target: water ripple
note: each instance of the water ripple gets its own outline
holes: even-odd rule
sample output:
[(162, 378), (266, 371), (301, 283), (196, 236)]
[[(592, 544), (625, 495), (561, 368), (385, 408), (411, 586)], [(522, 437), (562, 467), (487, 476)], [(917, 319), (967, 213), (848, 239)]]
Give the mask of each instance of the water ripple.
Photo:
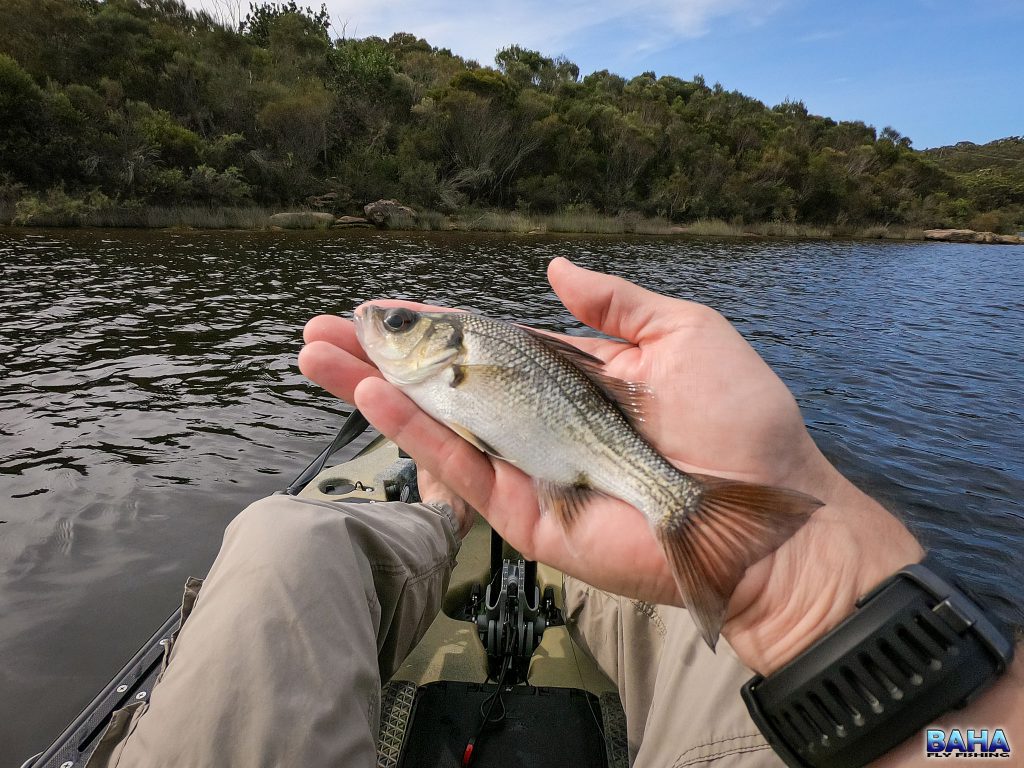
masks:
[(184, 576), (205, 573), (226, 523), (246, 502), (282, 487), (315, 454), (336, 426), (343, 406), (303, 380), (294, 367), (304, 321), (321, 312), (347, 313), (362, 300), (388, 296), (466, 307), (550, 329), (584, 332), (545, 285), (545, 265), (556, 254), (633, 279), (656, 291), (713, 305), (733, 322), (794, 390), (815, 439), (841, 470), (907, 520), (918, 535), (953, 559), (970, 584), (999, 602), (1007, 619), (1021, 623), (1020, 563), (1024, 560), (1024, 378), (1020, 354), (1024, 344), (1024, 248), (929, 244), (526, 237), (499, 235), (384, 235), (376, 232), (318, 233), (6, 232), (0, 238), (0, 475), (3, 480), (0, 546), (0, 657), (5, 659), (0, 702), (32, 699), (38, 706), (0, 713), (0, 743), (25, 745), (9, 762), (25, 757), (67, 722), (175, 604)]

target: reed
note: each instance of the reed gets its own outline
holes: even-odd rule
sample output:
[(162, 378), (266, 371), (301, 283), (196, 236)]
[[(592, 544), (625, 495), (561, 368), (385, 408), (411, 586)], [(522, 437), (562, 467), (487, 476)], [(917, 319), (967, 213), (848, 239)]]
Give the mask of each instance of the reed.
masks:
[(466, 230), (475, 231), (521, 233), (528, 233), (542, 230), (531, 217), (516, 212), (494, 211), (483, 211), (471, 216), (460, 218), (460, 222)]
[(756, 222), (745, 224), (732, 223), (719, 219), (703, 219), (674, 229), (682, 234), (712, 237), (729, 237), (752, 236), (781, 238), (830, 239), (836, 238), (861, 239), (924, 240), (923, 229), (896, 225), (867, 225), (863, 226), (843, 225), (814, 225), (780, 221)]
[[(268, 228), (268, 218), (274, 211), (260, 206), (212, 208), (200, 206), (169, 206), (144, 208), (134, 224), (124, 224), (120, 226), (137, 226), (153, 228), (235, 229), (259, 230)], [(119, 226), (112, 223), (107, 226)]]

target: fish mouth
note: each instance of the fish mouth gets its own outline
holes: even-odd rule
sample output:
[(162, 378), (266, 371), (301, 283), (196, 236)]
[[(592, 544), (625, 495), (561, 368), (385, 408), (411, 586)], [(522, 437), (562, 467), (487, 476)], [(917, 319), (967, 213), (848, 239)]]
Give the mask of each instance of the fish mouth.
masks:
[[(357, 338), (360, 344), (367, 353), (373, 352), (391, 360), (392, 356), (387, 354), (388, 345), (375, 343), (386, 336), (383, 327), (383, 316), (388, 308), (369, 303), (363, 303), (353, 311), (353, 322)], [(400, 353), (394, 359), (401, 358)]]
[(361, 346), (366, 350), (366, 323), (369, 310), (373, 309), (372, 305), (363, 303), (353, 311), (353, 322), (357, 338)]
[(357, 338), (361, 345), (363, 344), (363, 315), (364, 305), (361, 305), (355, 309), (353, 313), (353, 322)]

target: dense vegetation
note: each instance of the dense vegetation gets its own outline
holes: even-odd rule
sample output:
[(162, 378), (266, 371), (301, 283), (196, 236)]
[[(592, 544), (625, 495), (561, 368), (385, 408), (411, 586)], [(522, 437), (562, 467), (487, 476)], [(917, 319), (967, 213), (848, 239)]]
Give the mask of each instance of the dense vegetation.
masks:
[(851, 225), (874, 223), (1014, 229), (1024, 224), (1024, 171), (1019, 141), (1013, 144), (1017, 164), (976, 164), (961, 151), (919, 153), (897, 131), (811, 115), (799, 101), (773, 107), (706, 81), (645, 73), (628, 81), (604, 70), (581, 77), (573, 62), (513, 46), (498, 53), (493, 68), (468, 61), (406, 33), (384, 39), (332, 39), (327, 12), (280, 2), (255, 4), (236, 29), (170, 0), (3, 0), (0, 11), (0, 205), (28, 220), (40, 209), (75, 213), (105, 207), (200, 205), (213, 207), (319, 205), (337, 212), (354, 211), (367, 201), (391, 196), (421, 208), (449, 213), (472, 208), (497, 208), (539, 213), (559, 211), (659, 216), (678, 222), (715, 217), (736, 223), (766, 221)]
[(1024, 136), (1007, 138), (980, 145), (964, 141), (954, 146), (927, 150), (921, 154), (937, 164), (953, 177), (960, 192), (961, 202), (965, 209), (958, 216), (959, 220), (970, 220), (975, 229), (1007, 232), (1013, 229), (1019, 229), (1024, 221)]

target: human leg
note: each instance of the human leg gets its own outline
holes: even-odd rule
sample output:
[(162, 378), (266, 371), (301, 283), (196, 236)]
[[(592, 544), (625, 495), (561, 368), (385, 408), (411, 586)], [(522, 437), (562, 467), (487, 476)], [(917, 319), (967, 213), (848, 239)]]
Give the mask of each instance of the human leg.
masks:
[(424, 632), (440, 607), (458, 548), (456, 521), (443, 509), (426, 505), (390, 504), (329, 504), (275, 495), (249, 506), (227, 529), (223, 546), (168, 656), (167, 666), (147, 703), (122, 717), (91, 764), (113, 766), (189, 766), (374, 765), (381, 679), (387, 679)]
[(565, 599), (567, 622), (575, 640), (586, 649), (609, 677), (617, 683), (626, 716), (631, 764), (636, 768), (707, 766), (714, 768), (778, 768), (784, 764), (769, 747), (750, 718), (738, 691), (752, 673), (740, 663), (725, 641), (720, 639), (716, 653), (708, 649), (686, 609), (643, 603), (599, 590), (566, 576)]

